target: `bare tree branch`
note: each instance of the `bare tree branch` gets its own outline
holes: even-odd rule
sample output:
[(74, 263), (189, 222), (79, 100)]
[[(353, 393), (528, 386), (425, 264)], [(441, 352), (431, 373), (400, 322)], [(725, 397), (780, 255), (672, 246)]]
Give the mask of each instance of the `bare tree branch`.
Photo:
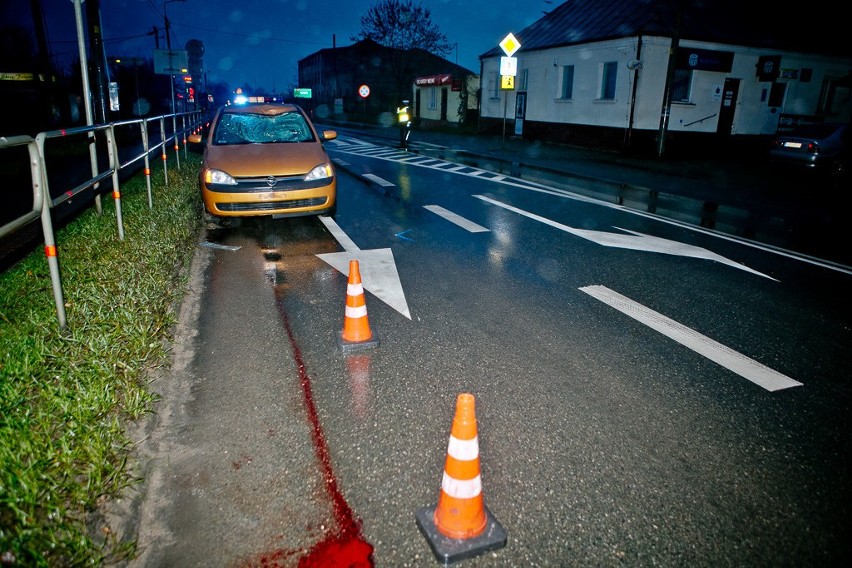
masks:
[(418, 48), (442, 57), (448, 54), (452, 48), (446, 37), (431, 20), (431, 11), (419, 3), (415, 5), (413, 0), (382, 0), (370, 8), (365, 15), (361, 17), (361, 32), (350, 39), (357, 41), (368, 38), (384, 46), (401, 50)]

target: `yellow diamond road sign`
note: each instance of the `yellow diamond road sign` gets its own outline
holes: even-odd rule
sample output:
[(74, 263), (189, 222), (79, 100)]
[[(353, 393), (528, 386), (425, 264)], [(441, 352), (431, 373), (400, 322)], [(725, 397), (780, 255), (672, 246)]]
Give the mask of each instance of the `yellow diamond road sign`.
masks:
[(498, 44), (502, 49), (507, 57), (511, 57), (521, 46), (521, 45), (511, 32)]

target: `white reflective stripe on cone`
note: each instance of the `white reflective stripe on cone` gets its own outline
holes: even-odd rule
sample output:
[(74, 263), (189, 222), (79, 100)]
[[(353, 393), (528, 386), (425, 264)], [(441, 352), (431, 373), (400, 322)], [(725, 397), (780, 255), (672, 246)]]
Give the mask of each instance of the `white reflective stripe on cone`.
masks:
[(345, 310), (345, 317), (354, 319), (356, 318), (367, 317), (367, 312), (366, 305), (354, 307), (346, 305)]
[(470, 461), (475, 459), (479, 456), (478, 447), (478, 437), (468, 440), (459, 439), (451, 435), (449, 439), (448, 450), (448, 454), (458, 461)]
[(361, 282), (356, 284), (347, 284), (347, 295), (352, 296), (357, 296), (363, 294), (363, 286)]
[(454, 479), (444, 472), (442, 482), (442, 489), (448, 496), (459, 499), (469, 499), (477, 496), (482, 492), (481, 477), (479, 474), (474, 479), (467, 480), (462, 480)]

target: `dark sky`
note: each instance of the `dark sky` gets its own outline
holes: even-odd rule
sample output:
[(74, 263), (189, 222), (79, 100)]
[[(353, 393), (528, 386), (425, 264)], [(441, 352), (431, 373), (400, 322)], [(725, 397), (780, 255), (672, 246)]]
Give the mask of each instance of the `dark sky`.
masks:
[[(277, 92), (289, 89), (297, 80), (297, 60), (323, 48), (352, 45), (351, 37), (361, 31), (360, 18), (378, 0), (171, 0), (165, 6), (171, 25), (171, 44), (173, 49), (182, 49), (190, 39), (200, 40), (205, 46), (204, 62), (208, 82), (224, 82), (233, 88), (244, 83)], [(542, 11), (553, 7), (547, 0), (423, 0), (420, 4), (431, 11), (432, 20), (456, 47), (446, 58), (479, 74), (479, 55), (494, 47), (510, 32), (517, 32), (542, 16)], [(164, 0), (101, 0), (103, 35), (108, 56), (139, 56), (151, 58), (156, 43), (151, 31), (155, 25), (161, 30), (160, 48), (164, 48)], [(73, 0), (41, 0), (44, 8), (51, 51), (55, 58), (66, 63), (77, 56), (75, 14)], [(30, 12), (29, 0), (1, 0), (5, 18), (22, 14), (26, 19)]]

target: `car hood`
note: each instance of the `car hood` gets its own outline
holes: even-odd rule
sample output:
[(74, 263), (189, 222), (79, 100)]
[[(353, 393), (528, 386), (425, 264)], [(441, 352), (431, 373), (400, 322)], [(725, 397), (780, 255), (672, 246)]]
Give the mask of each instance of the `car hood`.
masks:
[(205, 152), (205, 163), (208, 168), (221, 170), (235, 177), (240, 177), (304, 175), (316, 166), (328, 161), (328, 156), (320, 143), (308, 142), (306, 143), (253, 144), (218, 146), (208, 145)]

